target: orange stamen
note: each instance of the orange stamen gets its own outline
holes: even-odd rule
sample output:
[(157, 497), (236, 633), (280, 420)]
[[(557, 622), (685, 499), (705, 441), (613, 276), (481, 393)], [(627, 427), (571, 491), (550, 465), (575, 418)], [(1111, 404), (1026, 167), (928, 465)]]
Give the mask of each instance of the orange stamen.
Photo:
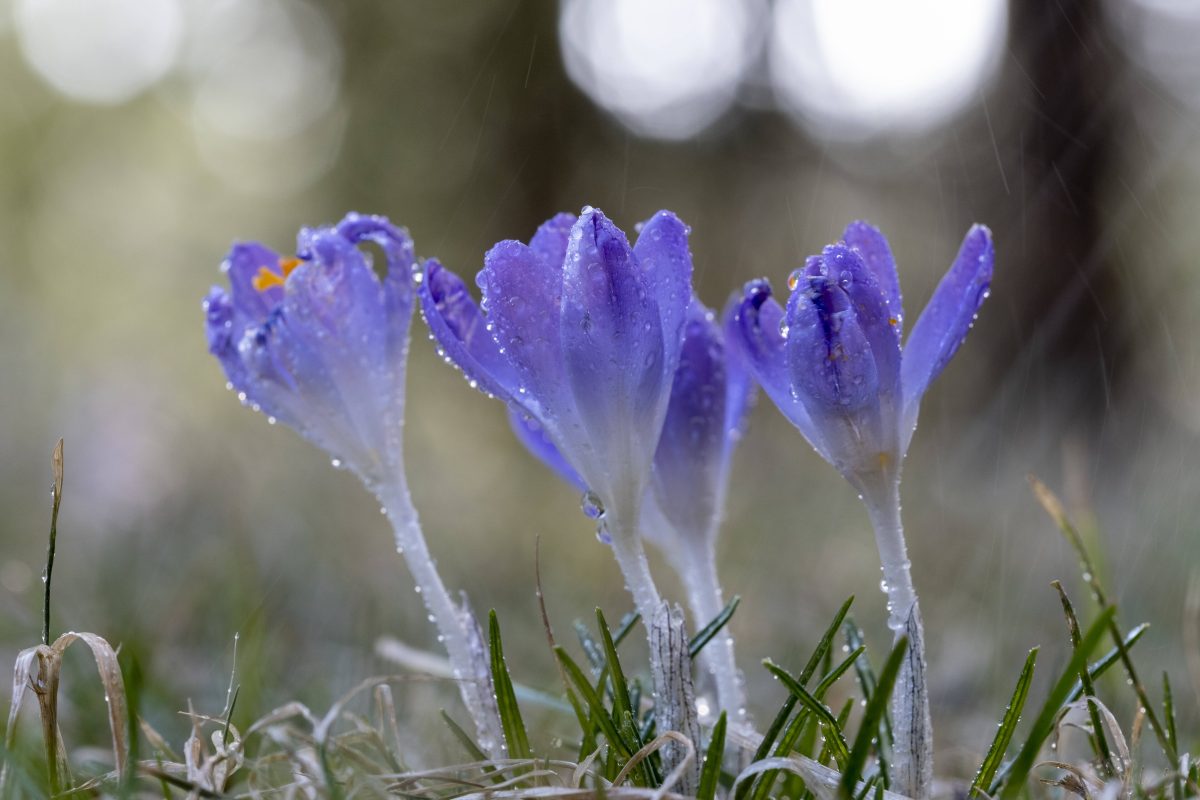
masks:
[(261, 266), (252, 280), (252, 286), (257, 291), (262, 292), (273, 286), (284, 286), (287, 278), (302, 262), (299, 258), (279, 258), (278, 263), (278, 271), (267, 266)]

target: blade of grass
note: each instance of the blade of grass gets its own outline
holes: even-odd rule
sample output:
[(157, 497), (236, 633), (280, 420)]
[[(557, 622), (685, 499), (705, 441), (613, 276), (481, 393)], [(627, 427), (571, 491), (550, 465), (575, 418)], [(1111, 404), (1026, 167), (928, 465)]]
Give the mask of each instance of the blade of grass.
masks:
[[(1035, 476), (1029, 475), (1028, 479), (1036, 499), (1046, 512), (1056, 523), (1071, 547), (1075, 550), (1079, 558), (1083, 578), (1089, 587), (1097, 604), (1103, 609), (1109, 607), (1107, 595), (1099, 579), (1097, 571), (1078, 531), (1070, 520), (1057, 496)], [(1123, 644), (1123, 636), (1114, 614), (1109, 616), (1108, 628), (1125, 670), (1153, 731), (1169, 762), (1178, 763), (1178, 753), (1172, 745), (1139, 677), (1134, 664)]]
[(597, 724), (611, 746), (626, 761), (635, 751), (631, 749), (619, 732), (611, 716), (603, 704), (600, 697), (580, 668), (561, 646), (555, 646), (555, 654), (571, 682), (589, 710), (593, 721)]
[(1033, 676), (1039, 649), (1035, 647), (1029, 652), (997, 732), (973, 781), (968, 793), (968, 797), (979, 798), (983, 796), (984, 788), (989, 786), (999, 768), (1019, 722), (1029, 691)]
[(741, 600), (740, 595), (734, 595), (728, 604), (723, 608), (721, 612), (692, 637), (689, 643), (689, 654), (692, 659), (696, 658), (703, 648), (729, 621), (735, 612)]
[(489, 614), (489, 642), (491, 658), (491, 669), (496, 702), (509, 757), (516, 759), (526, 759), (532, 756), (527, 734), (522, 718), (504, 656), (499, 625), (496, 612), (493, 608)]
[[(1089, 669), (1089, 674), (1093, 682), (1097, 680), (1120, 660), (1120, 650), (1114, 647), (1102, 657), (1093, 663)], [(1131, 649), (1142, 637), (1150, 627), (1148, 623), (1142, 623), (1133, 629), (1126, 637), (1123, 643), (1126, 650)], [(1075, 702), (1083, 695), (1083, 684), (1077, 681), (1068, 699), (1068, 703)]]
[[(854, 600), (852, 594), (841, 606), (820, 639), (798, 679), (801, 685), (806, 685), (828, 649), (841, 626)], [(789, 694), (766, 732), (762, 741), (756, 750), (752, 761), (760, 761), (770, 754), (780, 733), (784, 728), (798, 701), (795, 695)], [(764, 774), (757, 779), (745, 781), (739, 785), (734, 800), (745, 800), (755, 786), (759, 785)]]
[(901, 636), (896, 642), (883, 666), (866, 707), (856, 736), (843, 771), (841, 792), (844, 797), (854, 796), (873, 742), (880, 739), (880, 721), (886, 712), (890, 697), (908, 646), (907, 637)]
[(52, 473), (53, 477), (52, 496), (52, 510), (45, 569), (43, 574), (44, 589), (42, 645), (50, 646), (50, 635), (51, 585), (56, 547), (57, 525), (62, 495), (64, 470), (63, 469), (63, 439), (60, 437), (52, 453)]
[[(1096, 695), (1094, 684), (1090, 676), (1088, 665), (1085, 660), (1078, 673), (1084, 693), (1088, 698), (1087, 705), (1092, 731), (1091, 737), (1100, 760), (1103, 777), (1114, 775), (1115, 766), (1099, 710), (1094, 699)], [(1074, 608), (1061, 583), (1056, 580), (1051, 583), (1058, 593), (1068, 627), (1069, 634), (1073, 649), (1080, 646), (1080, 629)]]
[(581, 620), (575, 620), (572, 624), (584, 654), (593, 672), (597, 674), (604, 665), (603, 653), (599, 644), (595, 640), (586, 626)]
[(715, 800), (722, 764), (726, 731), (726, 712), (722, 711), (712, 730), (709, 745), (706, 751), (700, 777), (696, 800)]
[[(1027, 777), (1042, 746), (1053, 730), (1056, 718), (1065, 703), (1078, 672), (1086, 664), (1091, 652), (1107, 631), (1116, 609), (1107, 606), (1082, 636), (1079, 647), (1075, 648), (1071, 658), (1047, 697), (1021, 749), (1007, 769), (999, 800), (1014, 800), (1024, 790)], [(995, 798), (997, 787), (993, 784), (987, 793)]]
[[(816, 728), (805, 725), (809, 718), (807, 713), (803, 710), (795, 716), (778, 742), (772, 754), (775, 757), (786, 757), (794, 750), (802, 732), (809, 730), (814, 738)], [(813, 696), (821, 701), (828, 690), (852, 665), (857, 658), (864, 652), (865, 648), (860, 646), (835, 667), (829, 671), (813, 692)], [(764, 772), (759, 778), (751, 800), (765, 800), (777, 776), (777, 772)], [(799, 777), (790, 773), (786, 780), (789, 784), (802, 783)], [(785, 788), (780, 796), (797, 797), (796, 793)]]
[[(605, 664), (614, 700), (613, 716), (619, 721), (619, 728), (634, 752), (641, 750), (644, 743), (639, 733), (626, 679), (618, 656), (615, 643), (601, 609), (596, 608), (595, 612), (602, 645)], [(642, 772), (645, 785), (654, 785), (654, 776), (650, 769), (651, 763), (649, 759), (645, 759), (638, 766), (638, 770)]]
[(819, 720), (826, 729), (826, 742), (829, 746), (839, 769), (845, 769), (850, 753), (843, 733), (833, 713), (824, 703), (817, 699), (802, 686), (796, 678), (767, 658), (763, 664)]

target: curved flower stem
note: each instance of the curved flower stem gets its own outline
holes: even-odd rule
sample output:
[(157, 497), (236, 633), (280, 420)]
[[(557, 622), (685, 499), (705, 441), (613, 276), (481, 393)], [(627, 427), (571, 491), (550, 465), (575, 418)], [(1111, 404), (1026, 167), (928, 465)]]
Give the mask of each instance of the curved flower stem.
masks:
[(901, 517), (899, 468), (858, 476), (853, 482), (860, 491), (873, 525), (883, 573), (884, 589), (888, 597), (889, 625), (897, 639), (902, 635), (908, 636), (908, 655), (901, 667), (892, 698), (892, 710), (895, 739), (892, 769), (892, 788), (916, 800), (929, 797), (932, 786), (932, 736), (926, 676), (923, 630), (917, 595), (911, 577), (911, 563), (908, 559)]
[(406, 484), (401, 478), (379, 490), (378, 496), (393, 526), (397, 550), (404, 558), (424, 603), (445, 647), (465, 705), (475, 724), (479, 747), (493, 757), (505, 757), (503, 735), (492, 687), (489, 658), (484, 645), (482, 632), (469, 608), (455, 604), (442, 581), (430, 554)]
[(635, 524), (629, 521), (638, 519), (637, 514), (621, 513), (621, 509), (614, 509), (606, 515), (607, 530), (611, 538), (614, 554), (644, 625), (648, 628), (663, 601), (652, 576), (641, 538)]
[[(724, 609), (725, 601), (719, 582), (714, 550), (710, 547), (691, 549), (674, 554), (674, 565), (684, 584), (689, 598), (689, 603), (697, 630), (711, 621)], [(744, 686), (740, 672), (737, 667), (732, 635), (723, 630), (705, 647), (700, 656), (707, 671), (713, 676), (719, 708), (726, 711), (731, 725), (748, 723)]]

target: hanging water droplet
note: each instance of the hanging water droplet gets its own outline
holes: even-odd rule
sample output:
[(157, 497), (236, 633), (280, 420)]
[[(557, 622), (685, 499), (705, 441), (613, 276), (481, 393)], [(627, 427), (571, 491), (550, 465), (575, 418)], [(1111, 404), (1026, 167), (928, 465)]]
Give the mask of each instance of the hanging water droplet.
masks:
[(330, 463), (333, 468), (338, 469), (342, 469), (343, 463), (339, 458), (333, 458)]
[(591, 519), (601, 519), (605, 513), (605, 509), (600, 497), (596, 493), (589, 490), (582, 495), (581, 502), (581, 509), (586, 516)]

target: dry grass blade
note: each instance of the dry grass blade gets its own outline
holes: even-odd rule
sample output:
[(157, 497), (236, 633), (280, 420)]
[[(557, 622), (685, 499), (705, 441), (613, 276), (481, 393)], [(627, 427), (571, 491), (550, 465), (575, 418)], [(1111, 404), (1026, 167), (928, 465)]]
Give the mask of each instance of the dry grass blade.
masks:
[(116, 653), (105, 639), (95, 634), (86, 632), (68, 632), (59, 637), (51, 647), (56, 653), (60, 665), (62, 656), (73, 643), (80, 641), (87, 645), (93, 656), (105, 694), (115, 765), (119, 775), (124, 776), (127, 770), (128, 748), (125, 726), (128, 715), (124, 684)]
[[(684, 756), (664, 778), (658, 791), (665, 794), (682, 780), (695, 760), (696, 752), (691, 739), (676, 731), (667, 731), (637, 751), (613, 780), (613, 786), (620, 786), (628, 777), (636, 766), (655, 752), (672, 742), (679, 744), (684, 750)], [(657, 793), (656, 798), (663, 795)]]
[[(842, 775), (837, 771), (805, 756), (796, 755), (788, 757), (771, 758), (757, 761), (737, 776), (731, 796), (736, 795), (736, 787), (744, 780), (771, 769), (782, 769), (800, 776), (810, 792), (820, 800), (837, 800), (841, 787)], [(752, 754), (761, 744), (764, 737), (760, 734), (731, 727), (727, 734), (729, 742), (737, 748), (740, 753), (747, 755)], [(908, 800), (907, 796), (885, 789), (882, 794), (882, 800)], [(764, 764), (768, 765), (752, 773), (750, 771)]]
[(599, 796), (612, 800), (691, 800), (684, 795), (670, 792), (663, 794), (658, 790), (640, 787), (624, 787), (605, 790), (601, 796), (596, 790), (587, 788), (567, 789), (552, 787), (537, 787), (537, 788), (506, 791), (495, 791), (489, 790), (460, 796), (455, 800), (591, 800)]
[[(15, 664), (11, 702), (5, 737), (5, 752), (13, 752), (22, 700), (27, 688), (36, 687), (37, 669), (39, 664), (38, 653), (39, 648), (35, 647), (24, 650), (18, 654)], [(9, 762), (6, 758), (0, 769), (0, 797), (6, 796)]]
[[(115, 651), (103, 638), (94, 634), (69, 632), (62, 635), (51, 646), (39, 645), (21, 652), (16, 659), (12, 697), (5, 742), (10, 751), (15, 743), (16, 729), (22, 699), (26, 690), (32, 691), (38, 700), (51, 791), (57, 794), (72, 783), (58, 724), (58, 695), (63, 654), (75, 641), (83, 641), (89, 648), (95, 660), (107, 705), (114, 761), (117, 773), (123, 777), (127, 771), (128, 751), (125, 727), (127, 710), (124, 686)], [(7, 785), (7, 763), (0, 773), (0, 794)]]

